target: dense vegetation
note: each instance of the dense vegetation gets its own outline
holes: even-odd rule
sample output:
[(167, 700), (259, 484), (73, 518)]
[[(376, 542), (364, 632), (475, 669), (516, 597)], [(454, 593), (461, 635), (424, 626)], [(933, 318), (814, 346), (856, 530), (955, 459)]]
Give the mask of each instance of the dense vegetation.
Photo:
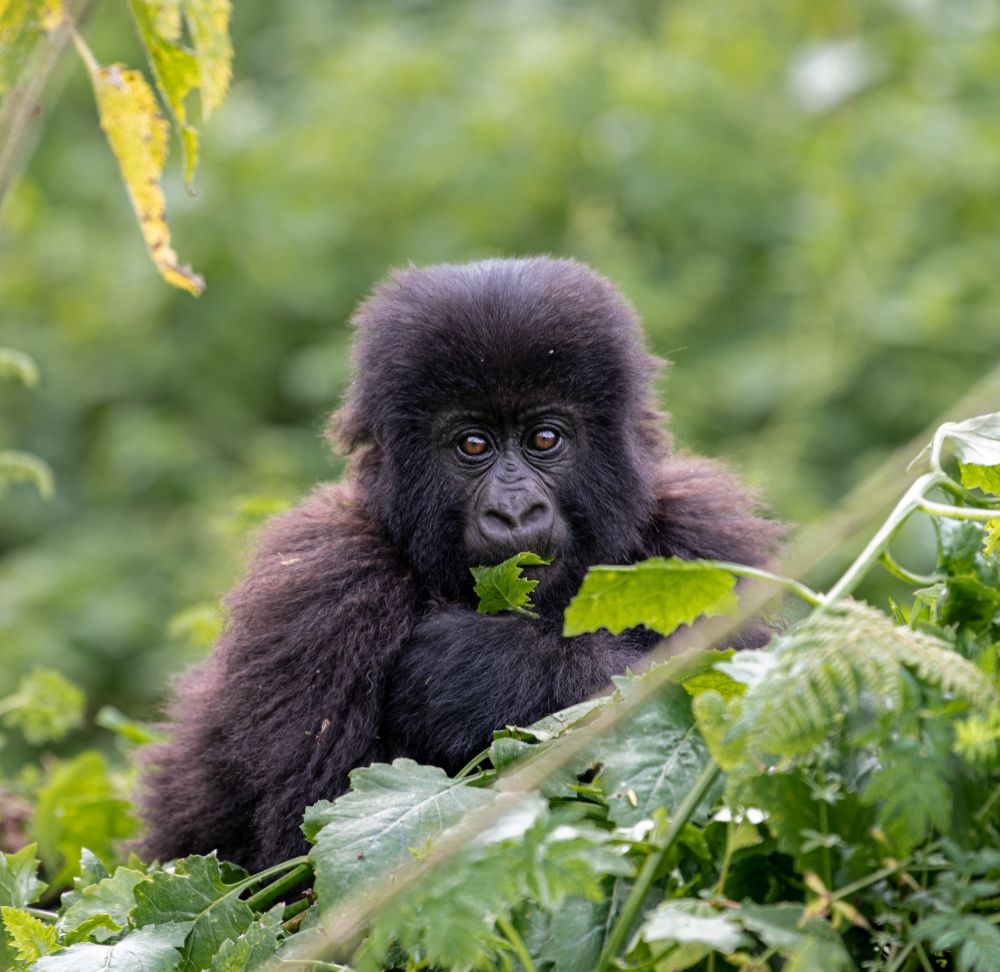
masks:
[[(89, 752), (62, 766), (38, 792), (35, 830), (56, 887), (77, 872), (57, 911), (31, 906), (47, 889), (36, 877), (35, 845), (0, 858), (0, 889), (6, 953), (2, 969), (51, 972), (91, 969), (236, 972), (298, 966), (340, 970), (521, 968), (525, 972), (712, 969), (903, 972), (943, 965), (964, 972), (1000, 971), (1000, 420), (999, 413), (942, 427), (918, 463), (924, 468), (877, 535), (828, 593), (821, 595), (790, 579), (719, 562), (654, 559), (632, 567), (594, 568), (566, 612), (565, 633), (645, 624), (667, 634), (703, 615), (744, 617), (781, 587), (791, 589), (812, 607), (807, 616), (757, 652), (713, 651), (696, 644), (642, 676), (620, 676), (614, 696), (580, 704), (527, 727), (508, 727), (455, 778), (407, 759), (355, 769), (349, 794), (305, 808), (303, 830), (313, 846), (309, 854), (252, 876), (211, 856), (147, 865), (133, 857), (110, 872), (116, 841), (128, 832), (128, 807), (111, 797), (99, 755)], [(59, 676), (38, 672), (6, 706), (6, 720), (37, 742), (71, 729), (81, 701)], [(908, 516), (931, 515), (940, 551), (933, 576), (917, 578), (893, 559), (888, 547)], [(477, 576), (482, 611), (525, 613), (535, 582), (521, 578), (524, 554)], [(879, 560), (912, 584), (921, 583), (908, 616), (893, 603), (894, 619), (848, 597)], [(101, 720), (130, 744), (148, 738), (144, 728), (106, 711)], [(943, 472), (941, 450), (949, 441), (959, 457), (963, 486)], [(759, 585), (736, 594), (738, 575)]]

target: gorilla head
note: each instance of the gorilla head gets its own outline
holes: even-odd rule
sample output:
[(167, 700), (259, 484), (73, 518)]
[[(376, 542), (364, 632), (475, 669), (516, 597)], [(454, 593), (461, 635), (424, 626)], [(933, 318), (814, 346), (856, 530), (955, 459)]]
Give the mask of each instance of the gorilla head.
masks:
[(426, 583), (454, 600), (472, 597), (471, 566), (497, 563), (523, 550), (556, 558), (550, 567), (538, 569), (537, 605), (560, 611), (591, 563), (626, 560), (653, 515), (656, 465), (665, 449), (648, 385), (659, 363), (645, 352), (638, 321), (631, 307), (610, 283), (574, 261), (533, 258), (403, 270), (379, 288), (357, 313), (356, 380), (332, 428), (349, 449), (363, 448), (356, 465), (372, 514), (384, 523)]

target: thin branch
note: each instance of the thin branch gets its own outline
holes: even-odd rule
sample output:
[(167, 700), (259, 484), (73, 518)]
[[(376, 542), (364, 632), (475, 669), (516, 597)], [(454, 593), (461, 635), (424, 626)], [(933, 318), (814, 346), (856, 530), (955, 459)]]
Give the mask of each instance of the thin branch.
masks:
[(965, 507), (959, 507), (933, 502), (925, 499), (918, 504), (918, 508), (924, 512), (932, 515), (958, 519), (985, 521), (1000, 519), (1000, 511), (993, 509), (985, 509)]
[(939, 578), (934, 575), (921, 575), (910, 571), (898, 564), (891, 555), (887, 549), (881, 555), (880, 560), (883, 566), (892, 574), (898, 578), (909, 583), (922, 586), (928, 586), (936, 583)]
[(536, 968), (523, 940), (507, 917), (498, 917), (497, 923), (506, 938), (513, 948), (519, 959), (525, 972), (537, 972)]
[(731, 562), (708, 560), (706, 564), (725, 570), (735, 575), (778, 585), (794, 593), (814, 606), (819, 606), (824, 603), (824, 597), (797, 580), (745, 565)]

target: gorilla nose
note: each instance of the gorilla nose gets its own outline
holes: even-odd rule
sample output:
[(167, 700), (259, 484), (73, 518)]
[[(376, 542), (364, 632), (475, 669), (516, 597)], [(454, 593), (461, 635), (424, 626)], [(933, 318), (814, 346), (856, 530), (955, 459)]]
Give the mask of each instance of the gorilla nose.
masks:
[(532, 490), (506, 492), (492, 498), (492, 502), (487, 503), (480, 518), (480, 529), (487, 540), (500, 543), (515, 541), (523, 545), (537, 539), (548, 538), (553, 526), (554, 514), (552, 507), (545, 499)]

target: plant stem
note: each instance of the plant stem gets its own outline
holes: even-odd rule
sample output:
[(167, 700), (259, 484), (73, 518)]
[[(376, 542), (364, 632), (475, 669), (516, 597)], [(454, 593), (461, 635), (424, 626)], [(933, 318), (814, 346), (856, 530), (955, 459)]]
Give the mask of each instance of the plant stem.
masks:
[(919, 477), (906, 492), (890, 515), (865, 548), (840, 579), (827, 593), (823, 599), (824, 605), (849, 595), (874, 565), (878, 562), (892, 538), (909, 516), (920, 507), (926, 493), (939, 485), (948, 477), (942, 472), (935, 471)]
[(56, 922), (60, 916), (56, 913), (40, 909), (26, 907), (21, 909), (33, 917), (49, 922)]
[(609, 935), (594, 972), (608, 972), (612, 967), (615, 957), (624, 945), (625, 939), (641, 909), (652, 885), (657, 870), (676, 840), (681, 830), (721, 771), (719, 765), (714, 758), (710, 758), (697, 779), (680, 804), (671, 820), (661, 846), (648, 855), (626, 902)]
[(491, 747), (479, 753), (471, 760), (455, 775), (454, 779), (458, 780), (462, 779), (473, 771), (484, 758), (488, 757)]
[(925, 972), (935, 972), (921, 944), (918, 942), (915, 946), (915, 950), (918, 957)]
[(707, 565), (721, 569), (738, 576), (773, 583), (792, 591), (812, 605), (818, 606), (824, 603), (823, 596), (796, 580), (759, 569), (731, 562), (706, 560)]
[(892, 574), (898, 578), (909, 583), (924, 586), (928, 586), (935, 583), (939, 578), (933, 575), (920, 575), (909, 571), (901, 566), (893, 559), (888, 550), (882, 552), (880, 559), (883, 566)]
[(309, 908), (312, 903), (308, 897), (303, 897), (284, 908), (282, 915), (282, 922), (286, 922)]
[(910, 942), (902, 949), (887, 969), (887, 972), (898, 972), (903, 966), (910, 953), (914, 948), (916, 942)]
[(941, 504), (927, 500), (923, 500), (917, 505), (920, 510), (932, 515), (958, 519), (987, 521), (1000, 518), (1000, 511), (993, 509), (986, 509), (966, 507), (958, 507), (945, 504)]
[(982, 820), (989, 812), (1000, 797), (1000, 782), (990, 793), (983, 805), (974, 815), (973, 819), (978, 822)]
[(330, 972), (354, 972), (349, 967), (333, 963), (318, 960), (304, 959), (283, 959), (280, 964), (285, 965), (308, 966)]
[(307, 861), (296, 867), (285, 876), (265, 887), (247, 899), (245, 903), (252, 911), (259, 912), (267, 904), (274, 900), (283, 893), (291, 889), (313, 874), (312, 867)]
[(522, 939), (510, 921), (510, 920), (502, 916), (497, 918), (497, 923), (504, 935), (512, 946), (526, 972), (537, 972), (532, 959)]

